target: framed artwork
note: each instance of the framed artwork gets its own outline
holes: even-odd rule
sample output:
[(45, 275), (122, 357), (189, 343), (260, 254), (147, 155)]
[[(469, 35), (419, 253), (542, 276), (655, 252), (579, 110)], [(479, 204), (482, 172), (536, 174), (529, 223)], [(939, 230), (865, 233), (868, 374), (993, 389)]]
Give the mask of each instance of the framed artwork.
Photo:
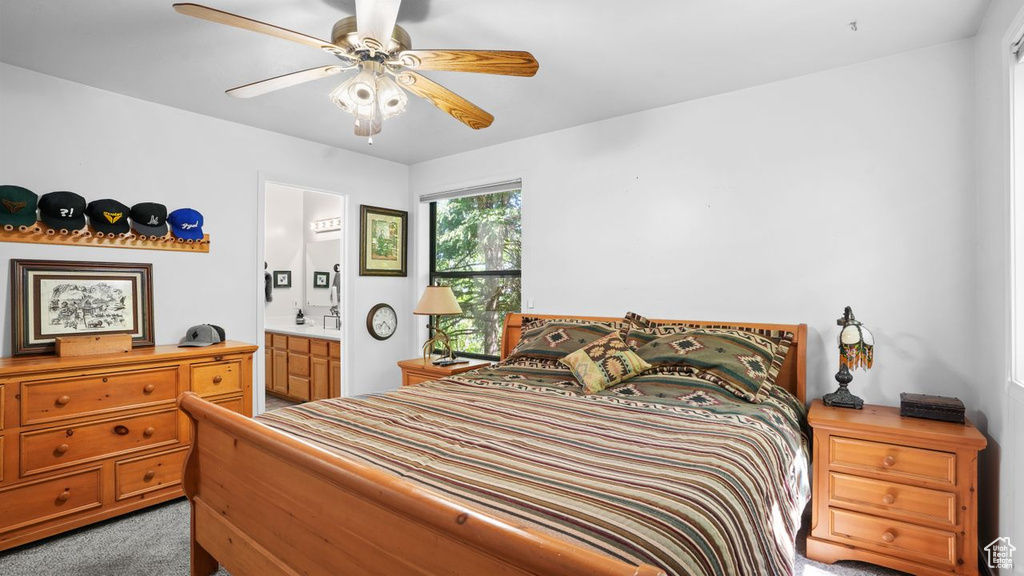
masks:
[(408, 212), (383, 208), (360, 205), (360, 276), (407, 276), (407, 226)]
[(330, 284), (330, 276), (328, 272), (323, 272), (315, 271), (313, 274), (313, 287), (318, 289), (322, 288), (325, 289), (329, 288)]
[(11, 260), (12, 302), (12, 354), (16, 356), (54, 353), (56, 337), (127, 333), (132, 335), (134, 347), (153, 346), (152, 264), (27, 260)]
[(291, 287), (291, 271), (273, 271), (273, 277), (274, 287), (282, 287), (287, 288)]

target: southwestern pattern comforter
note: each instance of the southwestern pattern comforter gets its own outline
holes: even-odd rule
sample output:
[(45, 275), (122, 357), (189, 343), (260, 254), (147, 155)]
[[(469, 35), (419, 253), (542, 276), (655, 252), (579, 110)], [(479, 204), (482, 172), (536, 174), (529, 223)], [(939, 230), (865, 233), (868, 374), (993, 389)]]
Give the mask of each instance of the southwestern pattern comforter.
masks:
[(503, 518), (527, 522), (537, 528), (634, 564), (649, 563), (675, 575), (792, 574), (794, 540), (808, 492), (805, 414), (801, 402), (777, 387), (763, 404), (750, 404), (704, 381), (678, 374), (643, 375), (597, 394), (585, 395), (566, 368), (554, 361), (512, 360), (487, 368), (378, 395), (315, 402), (265, 413), (256, 420), (333, 452), (365, 462)]

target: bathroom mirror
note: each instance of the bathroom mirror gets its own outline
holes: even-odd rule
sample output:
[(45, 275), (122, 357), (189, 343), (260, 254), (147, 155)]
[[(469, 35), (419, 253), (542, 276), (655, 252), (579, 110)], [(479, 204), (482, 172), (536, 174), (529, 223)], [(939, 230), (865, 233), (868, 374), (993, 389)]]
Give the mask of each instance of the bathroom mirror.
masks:
[(338, 273), (334, 269), (341, 259), (341, 243), (337, 240), (327, 240), (316, 242), (310, 242), (306, 244), (305, 286), (306, 302), (308, 306), (331, 306), (337, 304), (339, 299), (338, 290), (335, 280)]

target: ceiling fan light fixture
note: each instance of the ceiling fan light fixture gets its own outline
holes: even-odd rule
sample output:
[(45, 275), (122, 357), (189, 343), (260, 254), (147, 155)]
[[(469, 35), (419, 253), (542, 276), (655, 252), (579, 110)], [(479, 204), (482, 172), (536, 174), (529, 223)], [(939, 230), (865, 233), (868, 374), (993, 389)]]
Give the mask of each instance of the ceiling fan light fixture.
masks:
[(352, 80), (348, 87), (349, 96), (353, 102), (360, 106), (368, 105), (374, 102), (377, 98), (377, 86), (378, 78), (384, 75), (382, 63), (371, 61), (367, 61), (360, 64), (360, 71)]
[(382, 118), (386, 120), (404, 112), (407, 106), (408, 98), (405, 92), (398, 85), (390, 76), (385, 75), (377, 79), (377, 102)]

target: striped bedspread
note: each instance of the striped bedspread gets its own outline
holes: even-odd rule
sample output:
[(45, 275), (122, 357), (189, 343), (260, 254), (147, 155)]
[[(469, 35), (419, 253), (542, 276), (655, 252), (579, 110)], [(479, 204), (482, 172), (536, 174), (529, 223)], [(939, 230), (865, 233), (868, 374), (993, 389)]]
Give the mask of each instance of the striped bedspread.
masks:
[(319, 401), (266, 413), (256, 420), (326, 449), (375, 466), (503, 518), (522, 522), (631, 563), (649, 563), (676, 575), (792, 574), (794, 540), (808, 492), (806, 443), (803, 406), (787, 392), (777, 389), (764, 404), (749, 404), (705, 382), (679, 375), (644, 375), (596, 395), (582, 395), (569, 372), (552, 362), (520, 360), (380, 395)]

